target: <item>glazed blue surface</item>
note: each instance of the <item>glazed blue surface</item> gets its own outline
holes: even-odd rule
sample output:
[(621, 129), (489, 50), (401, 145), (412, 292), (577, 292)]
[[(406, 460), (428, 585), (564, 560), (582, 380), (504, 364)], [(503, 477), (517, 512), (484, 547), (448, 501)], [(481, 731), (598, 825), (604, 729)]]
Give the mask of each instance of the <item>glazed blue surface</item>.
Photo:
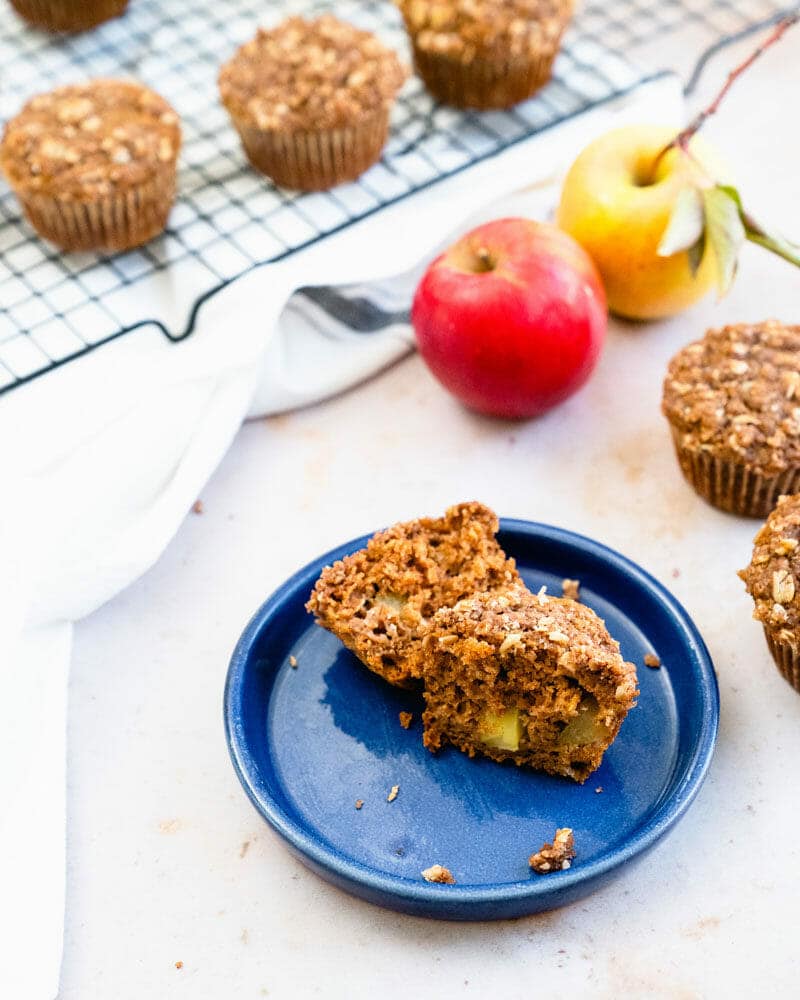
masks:
[[(499, 540), (531, 588), (560, 595), (564, 576), (581, 580), (581, 599), (603, 618), (625, 657), (637, 665), (641, 695), (599, 768), (584, 785), (485, 759), (471, 759), (450, 747), (433, 757), (421, 743), (422, 695), (393, 688), (364, 668), (333, 636), (316, 626), (303, 606), (323, 566), (365, 545), (363, 537), (319, 558), (286, 582), (259, 610), (244, 631), (231, 660), (225, 694), (225, 729), (233, 763), (251, 802), (305, 864), (339, 887), (380, 905), (423, 916), (467, 920), (508, 918), (555, 907), (585, 896), (654, 844), (684, 813), (701, 785), (713, 752), (719, 713), (717, 684), (706, 646), (685, 611), (658, 582), (625, 558), (598, 543), (560, 529), (526, 522), (503, 520)], [(532, 873), (526, 859), (564, 825), (574, 829), (577, 856), (570, 870), (540, 877)], [(457, 885), (426, 884), (419, 873), (436, 862), (451, 869)], [(664, 666), (656, 671), (642, 666), (645, 653), (656, 651)], [(412, 728), (404, 730), (397, 721), (400, 710), (414, 713)], [(386, 802), (392, 785), (400, 785), (396, 801)]]

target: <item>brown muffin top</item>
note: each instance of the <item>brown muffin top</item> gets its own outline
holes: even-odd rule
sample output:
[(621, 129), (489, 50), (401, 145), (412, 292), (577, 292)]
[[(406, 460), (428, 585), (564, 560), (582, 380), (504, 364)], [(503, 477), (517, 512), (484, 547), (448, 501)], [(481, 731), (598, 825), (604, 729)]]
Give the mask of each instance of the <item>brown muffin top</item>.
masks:
[(137, 83), (122, 80), (96, 79), (82, 84), (66, 86), (32, 98), (6, 126), (0, 150), (0, 166), (13, 189), (30, 194), (56, 195), (60, 200), (91, 201), (144, 184), (166, 167), (174, 165), (180, 148), (181, 136), (178, 116), (166, 101), (153, 91)]
[(676, 433), (678, 445), (693, 452), (709, 452), (718, 458), (745, 464), (752, 471), (765, 476), (773, 476), (800, 464), (800, 327), (790, 326), (771, 320), (751, 325), (739, 324), (708, 331), (703, 339), (688, 345), (676, 354), (670, 362), (664, 385), (662, 409)]
[(755, 602), (753, 618), (778, 631), (796, 629), (800, 623), (800, 493), (792, 496), (782, 496), (755, 538), (752, 558), (749, 566), (738, 573)]
[(459, 658), (475, 653), (479, 648), (514, 657), (524, 653), (530, 656), (552, 658), (561, 673), (577, 676), (587, 670), (615, 683), (617, 700), (632, 702), (638, 692), (635, 666), (622, 659), (618, 642), (611, 637), (602, 620), (587, 606), (570, 599), (550, 596), (543, 592), (533, 594), (520, 584), (501, 593), (481, 593), (462, 600), (453, 607), (444, 607), (435, 614), (425, 638), (426, 647), (435, 644)]
[(441, 518), (425, 518), (398, 524), (373, 536), (365, 547), (324, 569), (306, 606), (322, 626), (336, 634), (368, 666), (393, 683), (406, 683), (420, 674), (421, 637), (429, 620), (441, 605), (451, 605), (475, 591), (503, 589), (520, 581), (514, 560), (507, 557), (494, 538), (499, 526), (497, 516), (487, 507), (474, 501), (451, 506)]
[(550, 51), (557, 46), (572, 12), (574, 0), (439, 0), (396, 0), (415, 45), (421, 50), (446, 56), (467, 63), (477, 56), (499, 55), (505, 57)]
[(242, 46), (222, 68), (218, 79), (222, 101), (236, 121), (264, 130), (279, 129), (298, 131), (338, 127), (390, 105), (408, 75), (394, 51), (386, 47), (373, 35), (328, 14), (312, 20), (292, 16), (271, 30), (260, 29), (254, 38)]

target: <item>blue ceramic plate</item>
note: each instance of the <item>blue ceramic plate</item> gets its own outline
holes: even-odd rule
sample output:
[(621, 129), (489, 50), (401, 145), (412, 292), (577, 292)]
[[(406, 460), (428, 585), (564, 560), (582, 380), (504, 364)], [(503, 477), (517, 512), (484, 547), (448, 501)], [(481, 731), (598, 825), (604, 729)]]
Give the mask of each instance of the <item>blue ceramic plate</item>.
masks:
[[(303, 606), (323, 566), (365, 545), (363, 537), (319, 558), (286, 582), (260, 609), (244, 631), (231, 660), (225, 694), (226, 733), (234, 766), (252, 803), (297, 857), (321, 876), (349, 892), (380, 905), (423, 916), (469, 920), (515, 917), (562, 905), (586, 895), (655, 844), (685, 813), (702, 783), (713, 752), (720, 706), (714, 670), (702, 639), (683, 607), (655, 580), (626, 558), (587, 538), (540, 524), (503, 520), (499, 540), (530, 587), (560, 594), (564, 576), (581, 580), (581, 598), (603, 618), (626, 658), (637, 664), (642, 694), (600, 767), (584, 785), (485, 759), (471, 759), (450, 747), (434, 757), (421, 745), (421, 695), (393, 688), (365, 669), (334, 637), (316, 625)], [(577, 856), (570, 870), (542, 876), (531, 873), (527, 858), (564, 825), (574, 829)], [(428, 884), (420, 872), (434, 864), (446, 865), (457, 879), (457, 885)], [(644, 654), (655, 650), (664, 664), (656, 670), (642, 666)], [(411, 711), (415, 719), (409, 731), (399, 725), (398, 712)], [(393, 785), (400, 785), (396, 800), (386, 801)]]

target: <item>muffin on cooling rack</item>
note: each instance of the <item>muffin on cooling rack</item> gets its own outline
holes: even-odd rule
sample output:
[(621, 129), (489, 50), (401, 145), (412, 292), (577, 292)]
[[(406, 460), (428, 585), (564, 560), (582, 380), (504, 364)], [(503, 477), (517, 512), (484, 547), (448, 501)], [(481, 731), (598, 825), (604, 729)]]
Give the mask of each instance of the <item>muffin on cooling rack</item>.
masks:
[(508, 108), (530, 97), (549, 80), (562, 36), (572, 14), (573, 0), (397, 0), (413, 47), (415, 67), (430, 93), (440, 101), (461, 108), (486, 109)]
[(13, 7), (24, 19), (34, 26), (48, 30), (72, 32), (90, 29), (125, 12), (129, 0), (10, 0)]
[(739, 324), (708, 331), (703, 339), (683, 347), (671, 360), (665, 381), (662, 407), (671, 427), (677, 457), (684, 476), (700, 496), (721, 509), (746, 516), (764, 517), (772, 510), (781, 494), (800, 492), (800, 328), (771, 321), (753, 324)]
[(312, 21), (293, 16), (270, 30), (260, 29), (254, 39), (244, 44), (222, 68), (219, 77), (220, 95), (240, 136), (246, 154), (252, 165), (283, 187), (305, 190), (323, 190), (358, 177), (379, 159), (387, 138), (391, 106), (407, 75), (396, 54), (370, 34), (327, 14)]
[(119, 80), (95, 80), (68, 86), (32, 98), (6, 126), (0, 149), (0, 166), (28, 218), (39, 234), (66, 251), (91, 250), (118, 251), (138, 246), (163, 231), (175, 196), (176, 164), (181, 138), (178, 116), (162, 97), (138, 83)]
[(800, 495), (781, 497), (764, 525), (755, 537), (752, 558), (748, 567), (738, 573), (754, 601), (754, 618), (762, 624), (769, 649), (780, 673), (800, 692)]

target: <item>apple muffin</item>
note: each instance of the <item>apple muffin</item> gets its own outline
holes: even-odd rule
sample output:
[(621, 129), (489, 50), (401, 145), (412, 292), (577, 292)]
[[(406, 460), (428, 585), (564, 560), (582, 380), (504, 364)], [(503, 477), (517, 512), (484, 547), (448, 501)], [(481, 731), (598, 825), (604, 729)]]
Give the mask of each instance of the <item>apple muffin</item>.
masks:
[(440, 101), (461, 108), (484, 109), (508, 108), (530, 97), (550, 79), (553, 64), (572, 13), (573, 0), (455, 0), (446, 4), (439, 0), (397, 0), (413, 47), (415, 68), (432, 95)]
[(423, 642), (424, 709), (424, 744), (434, 752), (449, 743), (472, 756), (479, 753), (498, 761), (508, 760), (583, 782), (599, 765), (638, 695), (635, 665), (623, 661), (617, 642), (611, 638), (602, 620), (588, 607), (569, 599), (533, 594), (520, 585), (503, 593), (481, 593), (435, 613)]
[(753, 617), (762, 624), (767, 644), (777, 667), (788, 682), (800, 692), (800, 494), (779, 497), (777, 505), (755, 537), (751, 562), (739, 574), (754, 602)]
[(765, 517), (774, 508), (780, 495), (800, 492), (800, 328), (771, 320), (759, 323), (732, 325), (708, 331), (703, 339), (685, 346), (670, 362), (664, 385), (662, 409), (671, 427), (677, 458), (684, 476), (700, 496), (722, 510), (752, 517)]
[(96, 79), (33, 97), (6, 126), (0, 148), (0, 168), (20, 201), (25, 216), (41, 236), (67, 251), (121, 251), (144, 243), (163, 231), (175, 197), (176, 165), (181, 139), (178, 116), (168, 103), (153, 91), (131, 80)]
[(479, 591), (501, 591), (520, 582), (514, 560), (508, 558), (495, 540), (499, 520), (491, 510), (476, 501), (450, 507), (441, 518), (423, 518), (397, 525), (372, 537), (364, 548), (324, 569), (306, 606), (320, 624), (338, 637), (369, 668), (394, 685), (414, 686), (421, 677), (422, 638), (429, 621), (440, 608), (452, 606), (463, 598)]
[(222, 68), (219, 77), (220, 96), (241, 138), (244, 151), (252, 165), (279, 185), (300, 190), (324, 190), (358, 177), (379, 159), (388, 135), (390, 110), (407, 74), (395, 52), (382, 44), (376, 37), (328, 14), (312, 20), (292, 16), (271, 30), (260, 29)]
[(122, 15), (127, 8), (128, 0), (10, 0), (11, 4), (20, 16), (36, 27), (51, 31), (77, 32), (92, 28), (110, 19)]

